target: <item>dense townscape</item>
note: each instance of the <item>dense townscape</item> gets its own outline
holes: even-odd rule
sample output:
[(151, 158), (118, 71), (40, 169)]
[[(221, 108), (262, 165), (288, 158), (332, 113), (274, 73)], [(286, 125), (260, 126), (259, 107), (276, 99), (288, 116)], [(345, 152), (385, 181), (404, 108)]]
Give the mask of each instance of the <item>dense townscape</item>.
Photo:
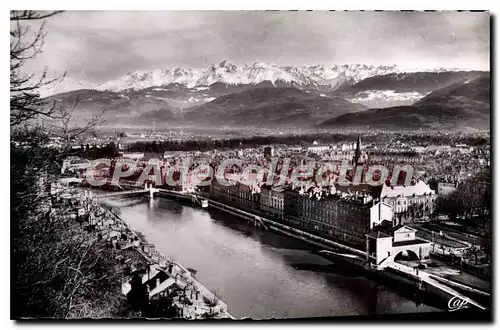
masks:
[[(119, 180), (133, 181), (142, 178), (156, 180), (155, 170), (160, 172), (161, 182), (155, 181), (155, 185), (168, 189), (183, 190), (182, 184), (189, 185), (188, 179), (182, 182), (180, 168), (186, 159), (190, 160), (188, 178), (198, 168), (212, 167), (211, 171), (215, 173), (223, 160), (235, 160), (234, 164), (224, 170), (224, 174), (236, 182), (234, 186), (226, 187), (219, 184), (216, 176), (212, 174), (208, 183), (192, 188), (207, 191), (213, 198), (250, 211), (258, 209), (323, 235), (332, 237), (358, 248), (364, 248), (366, 231), (372, 228), (370, 213), (388, 205), (390, 214), (387, 219), (380, 218), (376, 221), (390, 220), (396, 224), (404, 224), (426, 219), (430, 220), (445, 219), (458, 220), (462, 215), (464, 222), (485, 224), (482, 208), (489, 209), (490, 197), (486, 196), (488, 179), (482, 183), (476, 178), (484, 173), (489, 173), (489, 137), (480, 137), (463, 144), (464, 136), (445, 137), (447, 144), (428, 143), (410, 146), (402, 137), (379, 147), (373, 143), (362, 145), (360, 136), (357, 141), (345, 141), (334, 144), (319, 144), (316, 140), (308, 146), (294, 145), (263, 146), (252, 148), (228, 148), (194, 152), (168, 151), (161, 152), (156, 141), (148, 142), (156, 152), (147, 157), (145, 153), (128, 151), (128, 146), (120, 143), (119, 137), (115, 137), (116, 157), (109, 158), (111, 167), (101, 163), (97, 172), (91, 169), (92, 175), (104, 177), (113, 185), (115, 164), (127, 163), (134, 167), (134, 171)], [(332, 175), (339, 175), (338, 168), (344, 161), (362, 167), (362, 180), (356, 184), (343, 186), (336, 184), (322, 187), (314, 180), (306, 180), (309, 176), (304, 174), (297, 184), (291, 183), (291, 173), (306, 163), (313, 171), (325, 164), (332, 166)], [(366, 181), (366, 172), (369, 166), (387, 165), (390, 175), (400, 165), (397, 181), (389, 176), (383, 184), (369, 185)], [(256, 184), (250, 181), (249, 174), (259, 175), (245, 169), (257, 164), (269, 171), (272, 157), (277, 159), (275, 181), (264, 180)], [(66, 171), (84, 177), (92, 162), (74, 158)], [(450, 205), (458, 202), (460, 193), (466, 194), (464, 187), (470, 187), (471, 192), (481, 195), (467, 197), (472, 205)], [(289, 162), (285, 180), (280, 180), (283, 173), (283, 158)], [(177, 172), (177, 178), (170, 184), (165, 180), (171, 172)], [(352, 165), (345, 173), (347, 178), (355, 179)], [(151, 158), (159, 162), (157, 167), (148, 166)], [(316, 178), (316, 173), (310, 172), (309, 179)], [(150, 172), (145, 176), (141, 175), (146, 168)], [(469, 215), (467, 207), (471, 208), (473, 213)], [(339, 221), (331, 221), (339, 216)]]
[[(350, 316), (402, 313), (451, 312), (465, 319), (488, 319), (492, 308), (492, 194), (489, 66), (440, 67), (426, 63), (425, 68), (380, 64), (350, 64), (284, 65), (263, 61), (235, 64), (225, 60), (209, 65), (191, 59), (190, 67), (180, 67), (128, 70), (137, 59), (128, 61), (125, 75), (88, 70), (101, 78), (87, 81), (74, 76), (50, 78), (45, 68), (39, 76), (29, 73), (28, 60), (36, 60), (52, 42), (45, 43), (45, 24), (30, 26), (30, 22), (53, 22), (54, 31), (72, 29), (73, 22), (91, 17), (87, 13), (11, 11), (11, 95), (10, 126), (12, 318), (98, 319), (135, 318), (190, 319), (294, 318)], [(331, 15), (343, 16), (344, 33), (351, 33), (349, 22), (365, 22), (367, 14), (382, 26), (391, 21), (428, 22), (437, 31), (449, 31), (439, 23), (478, 19), (462, 33), (483, 29), (488, 13), (341, 13), (328, 12), (292, 16), (305, 24), (316, 14), (327, 27)], [(298, 32), (285, 13), (254, 12), (239, 15), (208, 12), (202, 22), (251, 22), (254, 30), (273, 17), (291, 31)], [(120, 13), (105, 15), (97, 11), (89, 26), (115, 23), (121, 28), (103, 29), (118, 36), (121, 29), (131, 32)], [(70, 40), (75, 32), (61, 33)], [(88, 41), (100, 39), (98, 31)], [(475, 38), (457, 38), (461, 43)]]

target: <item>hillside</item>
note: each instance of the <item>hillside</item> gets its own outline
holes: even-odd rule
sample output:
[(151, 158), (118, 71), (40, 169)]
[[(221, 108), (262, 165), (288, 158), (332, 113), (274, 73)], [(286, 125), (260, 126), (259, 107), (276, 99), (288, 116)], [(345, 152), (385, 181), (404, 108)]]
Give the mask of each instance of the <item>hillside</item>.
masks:
[(438, 89), (469, 79), (469, 80), (484, 76), (488, 76), (489, 72), (479, 71), (447, 71), (443, 72), (412, 72), (392, 73), (383, 75), (379, 75), (366, 78), (351, 86), (346, 86), (340, 89), (339, 92), (347, 92), (351, 93), (369, 90), (392, 90), (398, 92), (417, 92), (426, 94)]
[(342, 127), (357, 128), (406, 129), (418, 129), (422, 128), (431, 129), (447, 129), (454, 130), (470, 128), (475, 129), (488, 129), (490, 125), (490, 84), (489, 75), (471, 80), (467, 80), (436, 90), (413, 105), (407, 106), (392, 107), (380, 109), (371, 109), (355, 113), (340, 115), (325, 121), (318, 126), (322, 128), (338, 128)]
[(124, 124), (134, 120), (133, 118), (149, 111), (168, 108), (171, 109), (170, 105), (163, 100), (151, 96), (146, 93), (140, 93), (130, 94), (84, 89), (55, 95), (46, 99), (51, 105), (54, 101), (59, 106), (67, 105), (73, 108), (72, 113), (71, 124), (82, 124), (94, 115), (104, 111), (104, 118), (106, 121), (106, 125), (113, 125)]
[(362, 104), (370, 108), (377, 108), (410, 105), (418, 101), (434, 91), (454, 84), (484, 76), (489, 76), (489, 72), (477, 71), (449, 71), (445, 72), (416, 72), (394, 73), (383, 75), (369, 77), (351, 86), (344, 85), (330, 94), (345, 98), (350, 101)]
[(184, 113), (185, 121), (194, 124), (227, 125), (232, 125), (240, 127), (257, 126), (282, 126), (311, 127), (333, 115), (363, 110), (365, 107), (352, 103), (340, 98), (327, 97), (322, 94), (309, 92), (289, 87), (284, 88), (274, 87), (261, 87), (259, 88), (249, 89), (239, 93), (235, 93), (220, 97), (203, 105), (187, 109)]
[(485, 75), (475, 79), (467, 79), (450, 85), (432, 92), (418, 102), (416, 103), (422, 105), (427, 104), (446, 103), (450, 102), (454, 98), (466, 98), (474, 101), (481, 102), (490, 103), (491, 94), (490, 93), (490, 75)]

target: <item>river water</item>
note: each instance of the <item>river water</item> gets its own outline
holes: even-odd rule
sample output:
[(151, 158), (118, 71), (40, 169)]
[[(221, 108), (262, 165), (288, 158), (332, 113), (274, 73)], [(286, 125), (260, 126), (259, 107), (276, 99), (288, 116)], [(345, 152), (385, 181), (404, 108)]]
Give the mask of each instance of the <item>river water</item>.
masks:
[(230, 313), (236, 318), (250, 317), (255, 319), (363, 315), (390, 313), (411, 313), (437, 311), (437, 309), (414, 301), (402, 296), (393, 289), (361, 277), (339, 271), (327, 272), (304, 270), (304, 265), (327, 265), (332, 263), (311, 252), (312, 247), (300, 241), (257, 228), (236, 217), (218, 212), (184, 205), (178, 202), (162, 198), (155, 198), (152, 202), (146, 199), (120, 198), (108, 198), (107, 203), (120, 209), (121, 217), (135, 230), (140, 232), (161, 251), (186, 267), (196, 270), (195, 277), (208, 288), (217, 294), (228, 306)]

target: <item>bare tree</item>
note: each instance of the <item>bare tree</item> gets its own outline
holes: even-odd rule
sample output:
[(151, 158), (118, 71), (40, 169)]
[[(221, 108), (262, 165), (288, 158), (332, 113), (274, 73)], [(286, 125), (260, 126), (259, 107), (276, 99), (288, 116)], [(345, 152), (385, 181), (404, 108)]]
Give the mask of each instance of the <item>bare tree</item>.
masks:
[[(11, 105), (10, 118), (10, 125), (15, 126), (40, 116), (51, 117), (53, 116), (54, 107), (40, 97), (39, 88), (45, 86), (62, 81), (65, 75), (53, 78), (49, 78), (46, 67), (40, 75), (24, 73), (22, 68), (27, 61), (34, 58), (42, 52), (45, 35), (44, 29), (45, 25), (44, 19), (51, 17), (60, 13), (62, 11), (54, 11), (45, 13), (28, 10), (23, 11), (11, 11), (10, 16), (11, 27), (10, 34), (10, 101)], [(29, 24), (35, 21), (40, 21), (42, 22), (36, 30)]]
[[(11, 133), (11, 233), (13, 317), (55, 317), (64, 318), (101, 316), (100, 311), (113, 312), (120, 303), (120, 283), (114, 268), (113, 252), (92, 240), (93, 236), (85, 231), (66, 216), (68, 209), (61, 207), (56, 218), (50, 209), (51, 196), (46, 193), (51, 183), (60, 173), (60, 160), (68, 153), (45, 145), (55, 133), (65, 137), (66, 142), (83, 134), (103, 122), (99, 113), (82, 126), (70, 125), (78, 102), (67, 104), (50, 104), (39, 96), (39, 88), (58, 82), (65, 77), (49, 78), (46, 69), (39, 75), (23, 72), (23, 65), (41, 53), (45, 35), (43, 20), (61, 12), (12, 11), (10, 18), (11, 26), (10, 57), (11, 107), (10, 115)], [(34, 120), (40, 117), (49, 119), (48, 127), (38, 125)]]
[(76, 139), (87, 133), (91, 132), (94, 128), (101, 125), (105, 122), (104, 117), (105, 110), (103, 109), (91, 117), (84, 121), (83, 125), (72, 122), (73, 116), (77, 109), (79, 102), (78, 98), (76, 100), (61, 104), (56, 103), (54, 104), (53, 113), (57, 119), (51, 121), (48, 126), (51, 135), (60, 137), (63, 139), (64, 143), (63, 149), (66, 150), (69, 146), (72, 140)]

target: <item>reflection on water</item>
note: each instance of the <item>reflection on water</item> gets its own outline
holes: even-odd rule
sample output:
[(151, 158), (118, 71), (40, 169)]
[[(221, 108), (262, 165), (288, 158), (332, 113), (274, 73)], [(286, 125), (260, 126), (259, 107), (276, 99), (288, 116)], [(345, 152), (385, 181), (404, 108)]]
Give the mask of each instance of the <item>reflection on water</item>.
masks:
[[(311, 252), (314, 248), (303, 242), (257, 228), (236, 217), (204, 209), (185, 206), (175, 201), (157, 198), (151, 201), (121, 198), (107, 200), (111, 205), (120, 207), (122, 217), (136, 230), (141, 232), (162, 251), (185, 266), (196, 270), (196, 277), (206, 286), (217, 293), (228, 305), (230, 313), (236, 317), (268, 318), (361, 315), (381, 313), (422, 312), (437, 310), (432, 307), (417, 303), (399, 295), (392, 290), (353, 273), (343, 271), (324, 258)], [(324, 267), (333, 267), (332, 271), (326, 272)]]

